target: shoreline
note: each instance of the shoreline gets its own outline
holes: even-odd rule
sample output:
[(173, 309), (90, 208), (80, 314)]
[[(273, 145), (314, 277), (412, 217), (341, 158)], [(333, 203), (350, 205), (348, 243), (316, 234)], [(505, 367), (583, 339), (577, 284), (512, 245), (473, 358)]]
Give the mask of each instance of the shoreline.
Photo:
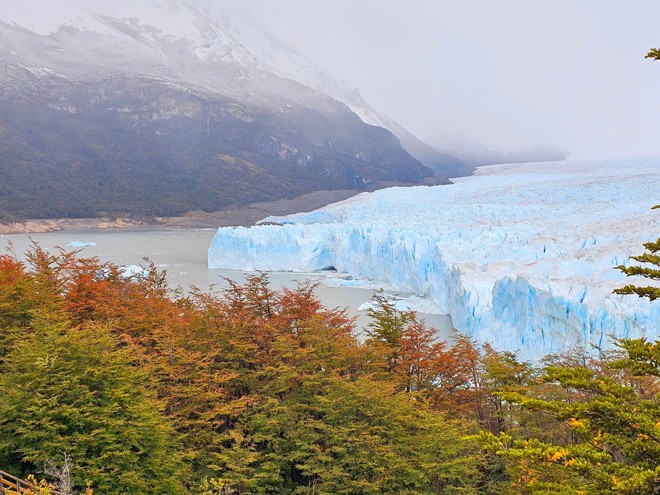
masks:
[(291, 199), (281, 199), (276, 201), (255, 203), (229, 208), (214, 212), (192, 211), (182, 216), (137, 218), (129, 217), (105, 218), (80, 218), (34, 219), (18, 222), (0, 223), (0, 235), (42, 233), (65, 231), (106, 230), (142, 230), (146, 228), (157, 230), (181, 230), (235, 226), (250, 226), (270, 215), (278, 216), (311, 211), (333, 203), (347, 199), (362, 192), (354, 190), (338, 190), (336, 191), (321, 191), (310, 193)]

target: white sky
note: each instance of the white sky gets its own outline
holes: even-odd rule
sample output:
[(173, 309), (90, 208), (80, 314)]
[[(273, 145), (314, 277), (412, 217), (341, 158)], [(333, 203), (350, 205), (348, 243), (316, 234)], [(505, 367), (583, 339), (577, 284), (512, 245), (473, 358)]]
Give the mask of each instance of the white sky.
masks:
[(506, 150), (541, 143), (551, 143), (565, 147), (578, 157), (660, 156), (660, 63), (642, 58), (651, 47), (660, 47), (660, 1), (654, 0), (312, 0), (244, 0), (239, 3), (290, 45), (309, 55), (320, 67), (358, 87), (367, 101), (421, 137), (460, 134)]
[[(548, 142), (569, 149), (574, 157), (660, 156), (660, 63), (642, 58), (650, 47), (660, 47), (660, 0), (206, 0), (219, 3), (234, 2), (249, 11), (278, 38), (307, 55), (329, 73), (358, 87), (368, 102), (421, 137), (462, 135), (498, 149), (511, 150)], [(0, 13), (26, 19), (33, 25), (54, 24), (62, 0), (0, 0)], [(107, 5), (129, 3), (135, 7), (156, 0), (93, 0)]]

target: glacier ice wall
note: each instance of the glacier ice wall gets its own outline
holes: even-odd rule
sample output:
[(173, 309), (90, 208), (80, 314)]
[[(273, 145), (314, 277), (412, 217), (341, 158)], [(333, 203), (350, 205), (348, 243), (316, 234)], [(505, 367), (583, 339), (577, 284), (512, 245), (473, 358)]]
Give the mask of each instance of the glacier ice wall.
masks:
[(218, 229), (209, 249), (209, 268), (308, 272), (333, 267), (339, 271), (388, 283), (398, 289), (430, 298), (451, 316), (457, 329), (481, 342), (492, 342), (498, 349), (519, 350), (524, 358), (537, 358), (547, 353), (563, 351), (575, 345), (611, 345), (610, 334), (619, 337), (660, 337), (660, 304), (630, 296), (612, 295), (612, 290), (629, 282), (648, 284), (646, 280), (628, 279), (613, 267), (628, 262), (629, 255), (643, 252), (642, 244), (660, 237), (660, 213), (650, 207), (660, 202), (660, 159), (612, 161), (579, 161), (482, 167), (475, 176), (464, 178), (449, 186), (393, 188), (362, 194), (313, 212), (266, 218), (264, 222), (280, 224)]

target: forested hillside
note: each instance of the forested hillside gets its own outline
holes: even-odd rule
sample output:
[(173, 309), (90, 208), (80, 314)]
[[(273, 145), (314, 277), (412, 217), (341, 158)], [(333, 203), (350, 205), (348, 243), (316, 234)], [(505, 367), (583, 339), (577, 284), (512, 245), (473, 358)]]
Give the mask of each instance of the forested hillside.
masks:
[(549, 358), (544, 365), (533, 365), (490, 347), (479, 348), (463, 337), (449, 344), (436, 341), (435, 332), (410, 313), (397, 311), (389, 300), (376, 296), (371, 325), (364, 340), (343, 311), (323, 308), (309, 285), (279, 292), (270, 290), (266, 276), (257, 276), (220, 294), (185, 294), (169, 289), (162, 273), (151, 267), (148, 277), (126, 278), (117, 267), (71, 254), (52, 254), (35, 247), (24, 264), (7, 255), (0, 260), (0, 468), (17, 475), (44, 477), (45, 467), (71, 462), (74, 488), (83, 493), (88, 482), (95, 494), (492, 494), (654, 494), (660, 485), (660, 343), (621, 341), (619, 352), (597, 358), (576, 349), (575, 354)]

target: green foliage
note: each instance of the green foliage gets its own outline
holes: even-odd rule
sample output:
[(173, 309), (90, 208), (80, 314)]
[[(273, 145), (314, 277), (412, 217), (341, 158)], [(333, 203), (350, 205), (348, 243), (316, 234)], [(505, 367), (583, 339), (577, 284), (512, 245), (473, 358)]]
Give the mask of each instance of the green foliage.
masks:
[(446, 343), (412, 313), (397, 310), (394, 302), (377, 293), (371, 312), (373, 322), (363, 343), (344, 312), (323, 308), (310, 285), (274, 292), (265, 275), (250, 277), (244, 285), (234, 283), (222, 294), (195, 293), (189, 296), (170, 291), (163, 275), (152, 266), (148, 278), (123, 279), (117, 267), (63, 253), (51, 254), (35, 247), (24, 263), (0, 256), (0, 465), (17, 474), (38, 473), (64, 453), (73, 460), (72, 473), (78, 491), (90, 481), (96, 493), (189, 493), (213, 495), (252, 494), (596, 494), (652, 494), (660, 484), (660, 342), (622, 340), (618, 352), (599, 360), (579, 352), (549, 359), (542, 369), (488, 346), (480, 348), (464, 337)]
[(650, 50), (645, 57), (646, 58), (648, 58), (656, 60), (660, 60), (660, 49), (656, 48), (654, 48)]
[(397, 345), (404, 332), (405, 326), (414, 319), (414, 314), (410, 311), (401, 311), (396, 308), (396, 300), (385, 296), (381, 291), (377, 291), (372, 298), (372, 303), (368, 310), (368, 314), (372, 321), (369, 324), (369, 330), (368, 335), (373, 339), (393, 347)]
[(230, 452), (226, 466), (242, 466), (225, 473), (233, 485), (250, 493), (387, 494), (405, 494), (444, 493), (475, 493), (478, 478), (476, 450), (461, 441), (462, 428), (447, 422), (389, 386), (366, 377), (350, 381), (332, 375), (324, 377), (308, 377), (288, 396), (281, 399), (272, 398), (257, 407), (256, 411), (239, 424), (233, 435), (242, 440)]
[(623, 340), (618, 343), (620, 348), (625, 352), (624, 357), (614, 361), (611, 365), (612, 367), (627, 370), (634, 376), (652, 376), (660, 378), (660, 340), (653, 343), (649, 342), (645, 339), (634, 339), (632, 340)]
[(381, 347), (385, 359), (384, 367), (386, 371), (391, 372), (396, 368), (398, 357), (398, 343), (404, 333), (406, 325), (412, 321), (414, 317), (413, 313), (409, 311), (401, 311), (396, 308), (396, 300), (386, 297), (380, 290), (374, 294), (371, 307), (368, 310), (368, 314), (371, 319), (367, 333), (371, 343)]
[[(361, 346), (344, 316), (323, 310), (310, 287), (278, 294), (269, 290), (264, 277), (254, 277), (244, 286), (233, 286), (228, 295), (228, 306), (205, 297), (204, 306), (207, 317), (220, 318), (232, 329), (232, 346), (220, 353), (226, 358), (244, 348), (242, 362), (227, 363), (236, 373), (225, 384), (227, 406), (236, 405), (237, 417), (227, 419), (215, 434), (225, 439), (220, 447), (207, 454), (215, 467), (214, 477), (235, 493), (325, 493), (435, 493), (433, 486), (445, 486), (448, 493), (472, 493), (478, 477), (476, 449), (461, 441), (462, 426), (450, 423), (432, 411), (420, 397), (413, 399), (401, 391), (398, 373), (383, 373), (380, 345), (376, 350)], [(393, 326), (401, 326), (392, 312), (388, 321)], [(386, 354), (395, 350), (391, 346), (384, 350)], [(371, 359), (378, 363), (374, 373)]]
[[(653, 280), (660, 280), (660, 238), (654, 242), (650, 242), (643, 244), (648, 252), (638, 256), (633, 256), (630, 258), (646, 265), (646, 266), (633, 265), (628, 267), (620, 265), (615, 268), (630, 276), (641, 276)], [(630, 284), (622, 288), (613, 290), (616, 294), (636, 294), (640, 297), (648, 297), (651, 301), (660, 298), (660, 286), (645, 286), (643, 287)], [(654, 209), (660, 208), (658, 204)]]
[(76, 466), (73, 474), (78, 488), (84, 488), (87, 479), (92, 479), (96, 493), (105, 494), (129, 493), (134, 494), (181, 493), (182, 489), (176, 477), (180, 466), (172, 441), (173, 431), (159, 412), (159, 408), (152, 395), (144, 387), (144, 375), (133, 366), (133, 360), (125, 349), (119, 349), (117, 339), (106, 328), (94, 326), (71, 328), (59, 316), (52, 318), (42, 314), (33, 324), (34, 334), (17, 343), (7, 358), (0, 376), (0, 431), (3, 441), (0, 457), (2, 464), (19, 465), (22, 471), (35, 471), (65, 452), (74, 459)]
[(621, 348), (626, 351), (624, 356), (607, 362), (601, 371), (579, 366), (549, 366), (544, 369), (541, 383), (557, 387), (563, 394), (551, 388), (501, 393), (503, 398), (533, 412), (550, 415), (572, 434), (560, 442), (539, 440), (535, 438), (517, 438), (508, 434), (486, 437), (484, 442), (506, 459), (513, 493), (539, 494), (562, 493), (652, 495), (660, 486), (660, 386), (657, 380), (658, 364), (648, 358), (658, 353), (657, 347), (641, 341), (621, 341)]

